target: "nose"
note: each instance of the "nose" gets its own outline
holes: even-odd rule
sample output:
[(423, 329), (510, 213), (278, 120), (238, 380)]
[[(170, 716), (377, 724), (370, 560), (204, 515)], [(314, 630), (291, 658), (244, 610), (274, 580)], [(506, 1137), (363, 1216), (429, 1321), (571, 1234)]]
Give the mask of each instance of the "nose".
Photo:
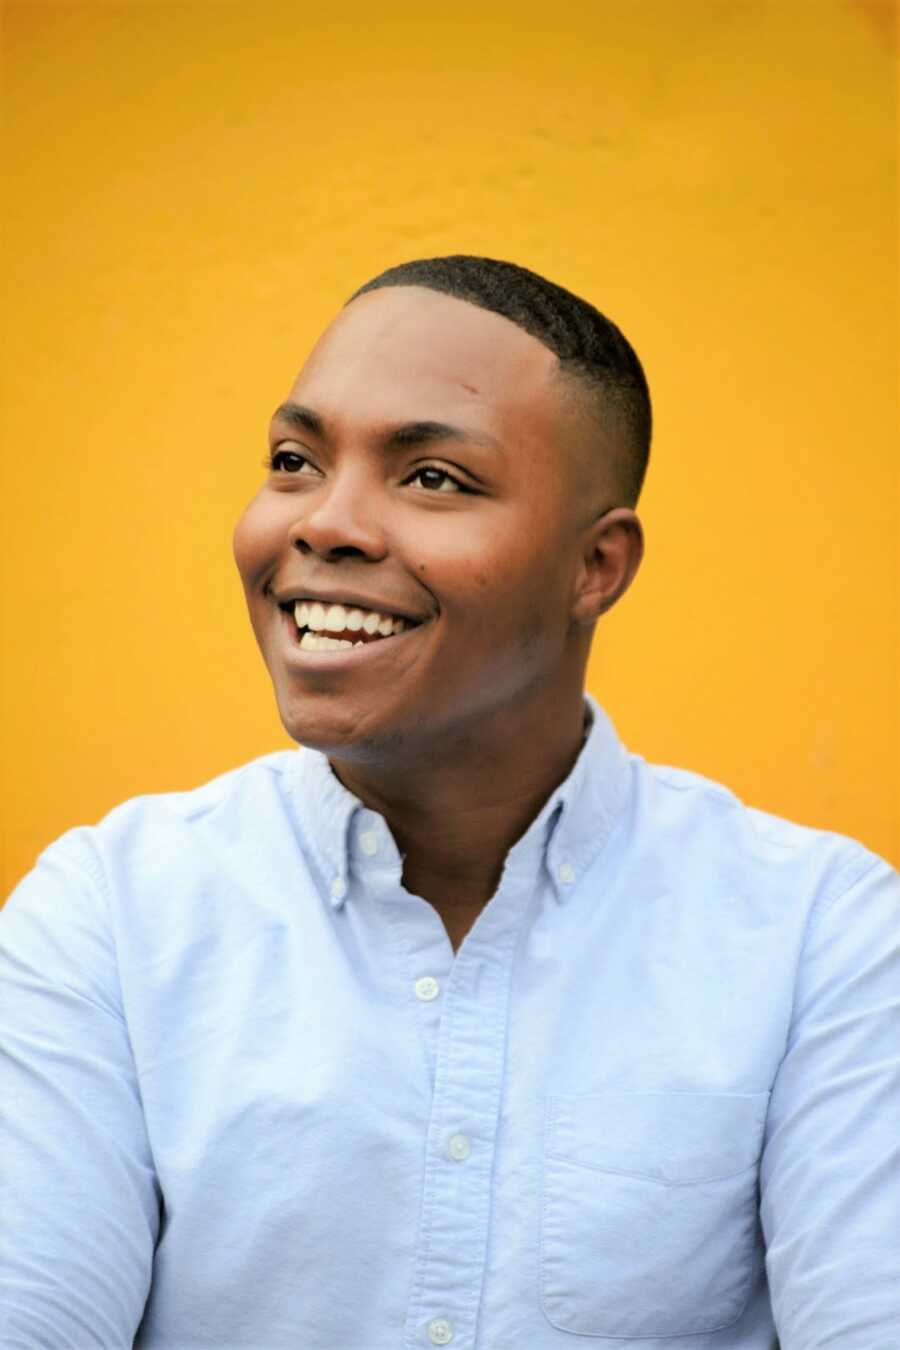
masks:
[(305, 496), (297, 517), (290, 529), (290, 541), (303, 555), (314, 554), (327, 561), (335, 561), (344, 556), (361, 557), (370, 561), (378, 561), (386, 556), (387, 548), (384, 529), (379, 516), (377, 490), (367, 475), (349, 472), (344, 474), (336, 474), (319, 488)]

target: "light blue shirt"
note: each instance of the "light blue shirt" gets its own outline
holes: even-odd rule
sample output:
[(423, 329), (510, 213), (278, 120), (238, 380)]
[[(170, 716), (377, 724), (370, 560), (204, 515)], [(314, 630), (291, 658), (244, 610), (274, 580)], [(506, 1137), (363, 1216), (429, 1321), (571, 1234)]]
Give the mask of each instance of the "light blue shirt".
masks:
[(576, 1346), (677, 1350), (898, 1350), (900, 1338), (900, 877), (859, 843), (748, 808), (722, 787), (690, 772), (654, 766), (624, 749), (606, 715), (592, 700), (593, 727), (573, 771), (508, 855), (499, 887), (455, 954), (435, 909), (401, 885), (402, 860), (384, 820), (341, 787), (322, 754), (299, 748), (268, 753), (194, 790), (136, 797), (50, 844), (0, 912), (3, 1006), (1, 1344), (5, 1350), (200, 1350), (388, 1350), (450, 1344), (453, 1350), (575, 1350)]

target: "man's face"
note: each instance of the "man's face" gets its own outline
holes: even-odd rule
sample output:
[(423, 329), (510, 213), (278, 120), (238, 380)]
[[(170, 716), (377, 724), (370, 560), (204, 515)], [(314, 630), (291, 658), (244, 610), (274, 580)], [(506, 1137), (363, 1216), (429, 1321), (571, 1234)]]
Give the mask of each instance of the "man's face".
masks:
[[(432, 743), (479, 737), (512, 710), (550, 716), (564, 670), (583, 662), (590, 632), (570, 620), (581, 530), (599, 505), (584, 495), (583, 434), (560, 382), (556, 357), (541, 343), (497, 314), (423, 288), (394, 286), (364, 294), (347, 307), (321, 337), (270, 427), (274, 466), (235, 526), (233, 545), (254, 632), (273, 681), (282, 722), (293, 739), (341, 758), (362, 760), (427, 751)], [(340, 647), (328, 647), (296, 625), (294, 598), (319, 602), (344, 631), (328, 634)], [(354, 610), (403, 620), (389, 636), (369, 633)], [(298, 616), (315, 626), (323, 616), (310, 608)]]

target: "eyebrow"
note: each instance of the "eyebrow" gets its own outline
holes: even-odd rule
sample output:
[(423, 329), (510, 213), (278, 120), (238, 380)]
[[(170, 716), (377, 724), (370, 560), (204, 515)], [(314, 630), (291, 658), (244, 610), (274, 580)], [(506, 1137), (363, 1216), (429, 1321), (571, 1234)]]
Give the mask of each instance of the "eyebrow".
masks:
[[(433, 420), (421, 420), (399, 425), (389, 430), (380, 438), (382, 446), (387, 449), (398, 449), (452, 440), (471, 442), (502, 453), (504, 448), (501, 443), (485, 432)], [(323, 419), (313, 410), (303, 405), (290, 401), (280, 404), (273, 416), (273, 421), (282, 421), (298, 429), (307, 431), (320, 439), (327, 439), (327, 431)]]
[(282, 421), (299, 429), (305, 430), (321, 438), (324, 437), (324, 427), (321, 419), (314, 411), (302, 405), (289, 401), (278, 406), (273, 414), (272, 421)]

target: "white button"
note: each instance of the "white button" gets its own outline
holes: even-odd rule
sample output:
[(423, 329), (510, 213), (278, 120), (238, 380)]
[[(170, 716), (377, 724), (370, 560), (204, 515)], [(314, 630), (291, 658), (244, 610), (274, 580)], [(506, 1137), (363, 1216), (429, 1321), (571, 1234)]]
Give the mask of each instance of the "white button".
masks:
[(575, 878), (575, 873), (570, 863), (564, 862), (559, 866), (558, 873), (559, 880), (564, 884), (570, 884), (574, 882)]
[(334, 878), (331, 883), (330, 890), (331, 894), (334, 898), (339, 899), (343, 897), (346, 891), (346, 886), (344, 880), (339, 876)]
[(430, 1001), (437, 997), (440, 991), (440, 987), (437, 980), (430, 976), (421, 977), (415, 981), (415, 991), (418, 998), (423, 1001)]
[(470, 1143), (467, 1137), (462, 1134), (456, 1134), (451, 1136), (448, 1142), (448, 1153), (450, 1158), (460, 1161), (466, 1159), (470, 1155), (471, 1149)]
[(378, 838), (375, 830), (365, 830), (360, 833), (359, 840), (360, 845), (364, 853), (369, 856), (375, 855), (378, 851)]
[(429, 1338), (434, 1345), (446, 1345), (452, 1340), (453, 1334), (452, 1324), (446, 1318), (435, 1318), (428, 1323), (427, 1330)]

